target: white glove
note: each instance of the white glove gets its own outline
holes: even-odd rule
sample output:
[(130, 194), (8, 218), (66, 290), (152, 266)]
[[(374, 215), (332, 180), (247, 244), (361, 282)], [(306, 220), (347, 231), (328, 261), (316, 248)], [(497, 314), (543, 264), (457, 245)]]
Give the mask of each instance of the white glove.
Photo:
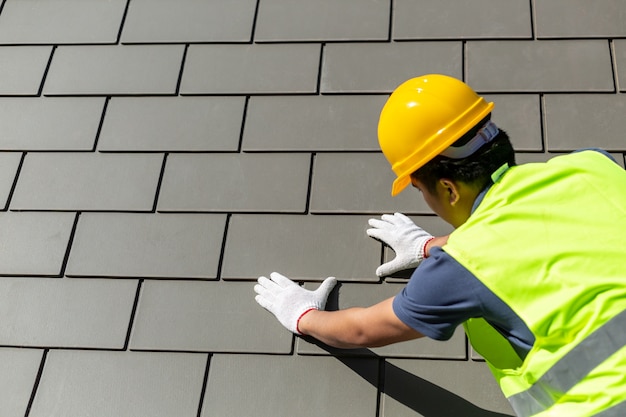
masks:
[(426, 244), (434, 237), (419, 227), (409, 218), (403, 214), (399, 213), (393, 215), (387, 214), (381, 216), (382, 220), (374, 219), (370, 219), (368, 223), (372, 228), (367, 230), (367, 235), (383, 242), (392, 248), (397, 255), (393, 260), (382, 265), (377, 268), (376, 273), (379, 277), (388, 276), (396, 272), (407, 269), (417, 267), (424, 258)]
[(273, 314), (279, 321), (282, 325), (295, 334), (302, 335), (298, 328), (298, 322), (303, 315), (313, 309), (318, 310), (323, 310), (326, 304), (327, 298), (337, 282), (336, 278), (330, 277), (323, 281), (317, 290), (313, 291), (306, 290), (288, 278), (276, 272), (270, 274), (271, 280), (263, 276), (258, 278), (258, 284), (254, 286), (254, 290), (258, 295), (254, 298), (261, 306)]

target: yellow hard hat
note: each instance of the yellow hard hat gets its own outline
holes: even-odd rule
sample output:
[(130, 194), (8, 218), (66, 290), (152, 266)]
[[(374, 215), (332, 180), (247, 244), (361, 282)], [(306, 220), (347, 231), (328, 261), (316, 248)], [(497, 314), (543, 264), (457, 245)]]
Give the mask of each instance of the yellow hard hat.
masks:
[(445, 75), (431, 74), (411, 79), (400, 85), (391, 95), (381, 111), (378, 127), (378, 136), (380, 147), (397, 177), (392, 186), (392, 196), (399, 194), (410, 182), (410, 175), (429, 161), (441, 153), (475, 126), (492, 111), (494, 104), (487, 102), (462, 81)]

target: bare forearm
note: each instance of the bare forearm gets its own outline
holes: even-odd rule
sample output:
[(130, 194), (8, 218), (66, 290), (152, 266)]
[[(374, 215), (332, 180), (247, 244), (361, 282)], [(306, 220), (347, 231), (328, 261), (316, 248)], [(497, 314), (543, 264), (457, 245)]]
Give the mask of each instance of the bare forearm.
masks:
[(302, 317), (299, 324), (299, 329), (303, 334), (311, 336), (331, 346), (345, 349), (350, 348), (377, 347), (421, 337), (422, 335), (404, 324), (395, 315), (391, 307), (392, 299), (388, 299), (376, 305), (366, 308), (353, 308), (336, 311), (311, 311)]
[(446, 236), (436, 237), (430, 241), (428, 243), (425, 248), (424, 253), (425, 251), (425, 257), (431, 256), (430, 255), (430, 250), (434, 247), (440, 247), (444, 246), (447, 242), (449, 236), (447, 234)]

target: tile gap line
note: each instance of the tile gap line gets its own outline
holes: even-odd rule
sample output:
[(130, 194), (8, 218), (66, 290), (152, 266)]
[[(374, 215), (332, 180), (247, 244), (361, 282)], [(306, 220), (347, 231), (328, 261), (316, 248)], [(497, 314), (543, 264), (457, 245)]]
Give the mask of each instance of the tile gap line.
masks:
[(59, 272), (59, 277), (64, 277), (69, 261), (70, 254), (73, 244), (74, 239), (76, 234), (77, 226), (82, 212), (76, 212), (75, 218), (73, 224), (68, 241), (67, 249), (66, 250), (63, 261), (60, 273)]
[(314, 172), (314, 166), (317, 154), (316, 152), (312, 152), (311, 155), (310, 160), (309, 175), (308, 180), (306, 197), (304, 214), (310, 214), (310, 209), (312, 193), (313, 178)]
[(123, 30), (127, 16), (130, 5), (131, 0), (127, 0), (126, 3), (122, 16), (119, 29), (118, 31), (117, 38), (115, 43), (118, 44), (121, 42), (121, 38)]
[(467, 77), (468, 72), (467, 67), (467, 62), (466, 58), (467, 54), (467, 41), (463, 40), (461, 44), (461, 76), (463, 81), (467, 83), (468, 82)]
[(615, 50), (614, 51), (615, 45), (615, 39), (608, 39), (609, 55), (611, 63), (613, 82), (614, 92), (619, 94), (620, 90), (618, 73), (617, 68), (617, 62)]
[(164, 155), (156, 188), (155, 196), (152, 208), (151, 213), (156, 213), (159, 198), (165, 171), (166, 167), (167, 160), (169, 155), (169, 153), (165, 153)]
[(536, 29), (536, 25), (535, 18), (536, 20), (535, 11), (535, 0), (529, 0), (530, 14), (531, 37), (532, 40), (537, 40)]
[(37, 97), (41, 97), (43, 93), (44, 84), (45, 84), (51, 65), (53, 58), (57, 48), (57, 46), (56, 45), (52, 47), (51, 52), (42, 77), (42, 81), (41, 82), (38, 90)]
[(322, 75), (323, 69), (324, 59), (324, 55), (326, 47), (326, 43), (324, 42), (320, 44), (320, 55), (318, 69), (318, 75), (316, 85), (316, 89), (315, 94), (319, 95), (321, 92)]
[(393, 39), (393, 29), (394, 15), (395, 7), (394, 0), (390, 0), (390, 6), (389, 21), (388, 42), (392, 43)]
[(219, 257), (216, 275), (216, 279), (219, 281), (223, 280), (222, 277), (223, 261), (224, 263), (226, 245), (229, 227), (231, 222), (232, 214), (228, 213), (226, 216), (226, 218), (220, 251), (220, 255)]
[(249, 43), (251, 44), (254, 43), (256, 32), (257, 21), (260, 7), (260, 0), (257, 0), (256, 2), (251, 31), (250, 35), (250, 39)]
[(23, 166), (26, 155), (29, 152), (23, 152), (18, 165), (13, 183), (9, 192), (9, 194), (7, 198), (6, 204), (3, 211), (8, 211), (12, 199), (15, 191), (17, 187), (18, 180)]
[(139, 279), (138, 283), (131, 313), (128, 327), (124, 345), (123, 350), (126, 351), (128, 350), (133, 327), (136, 315), (140, 296), (143, 285), (144, 279)]
[(250, 97), (249, 95), (245, 97), (243, 111), (240, 131), (237, 149), (236, 153), (240, 153), (242, 152), (245, 129), (249, 105)]
[(177, 83), (175, 91), (175, 96), (179, 96), (180, 94), (180, 90), (182, 82), (183, 74), (186, 62), (189, 46), (189, 44), (185, 44), (185, 47), (183, 53), (180, 69), (177, 81)]
[(547, 118), (545, 102), (545, 96), (542, 92), (539, 96), (539, 101), (540, 123), (540, 131), (542, 146), (542, 153), (546, 153), (548, 148), (547, 144), (546, 131), (546, 124)]
[(43, 353), (42, 357), (38, 371), (29, 400), (25, 413), (25, 417), (29, 417), (30, 412), (35, 399), (35, 397), (39, 387), (43, 373), (49, 350), (45, 349)]
[(203, 381), (200, 396), (198, 408), (197, 417), (201, 417), (202, 413), (203, 405), (205, 397), (208, 384), (208, 380), (210, 367), (212, 356), (211, 354), (208, 354), (205, 369)]
[(93, 147), (92, 148), (92, 152), (96, 151), (99, 140), (103, 126), (106, 113), (111, 97), (112, 96), (107, 96), (105, 99), (103, 109), (102, 111), (100, 120), (96, 133)]

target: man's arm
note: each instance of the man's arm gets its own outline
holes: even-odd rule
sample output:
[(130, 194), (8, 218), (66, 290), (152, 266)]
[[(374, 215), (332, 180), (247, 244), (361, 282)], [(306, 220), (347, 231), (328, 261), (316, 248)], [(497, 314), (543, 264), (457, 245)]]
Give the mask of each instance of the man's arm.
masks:
[(405, 324), (395, 315), (392, 307), (393, 297), (367, 308), (353, 308), (335, 311), (310, 310), (300, 318), (298, 328), (302, 334), (309, 335), (333, 347), (342, 348), (376, 347), (423, 337), (423, 335)]

